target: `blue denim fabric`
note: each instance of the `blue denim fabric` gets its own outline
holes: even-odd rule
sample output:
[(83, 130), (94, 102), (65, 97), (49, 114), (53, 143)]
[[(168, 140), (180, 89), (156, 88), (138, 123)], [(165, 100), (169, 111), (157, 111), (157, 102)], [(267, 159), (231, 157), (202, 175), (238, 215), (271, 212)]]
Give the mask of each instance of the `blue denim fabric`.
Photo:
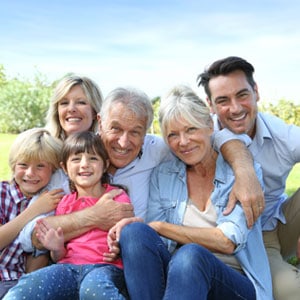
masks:
[(120, 240), (121, 253), (124, 266), (124, 274), (128, 292), (131, 300), (154, 300), (162, 299), (165, 291), (167, 272), (168, 264), (171, 258), (171, 256), (164, 243), (157, 233), (147, 225), (143, 223), (132, 223), (122, 229)]
[(170, 300), (211, 299), (245, 299), (252, 300), (256, 299), (255, 288), (249, 279), (245, 276), (229, 267), (214, 256), (211, 252), (199, 245), (195, 244), (187, 244), (181, 247), (171, 256), (162, 240), (154, 230), (144, 223), (133, 223), (128, 225), (122, 230), (120, 242), (124, 267), (125, 278), (129, 295), (131, 300), (157, 300), (159, 299)]
[(256, 294), (254, 286), (250, 280), (246, 276), (231, 268), (218, 259), (207, 249), (197, 244), (187, 244), (179, 248), (177, 252), (173, 255), (169, 264), (166, 291), (163, 299), (166, 300), (178, 299), (176, 300), (191, 299), (203, 299), (214, 300), (225, 299), (236, 300), (241, 299), (256, 300)]
[[(25, 275), (19, 279), (19, 283), (10, 290), (3, 299), (8, 300), (31, 299), (54, 300), (85, 299), (83, 300), (92, 299), (102, 300), (115, 299), (126, 299), (126, 289), (122, 270), (115, 266), (103, 264), (89, 265), (55, 264)], [(121, 292), (125, 293), (122, 296)]]
[(8, 281), (0, 281), (0, 299), (2, 299), (2, 298), (8, 291), (10, 289), (19, 282), (17, 281), (19, 280), (12, 280)]

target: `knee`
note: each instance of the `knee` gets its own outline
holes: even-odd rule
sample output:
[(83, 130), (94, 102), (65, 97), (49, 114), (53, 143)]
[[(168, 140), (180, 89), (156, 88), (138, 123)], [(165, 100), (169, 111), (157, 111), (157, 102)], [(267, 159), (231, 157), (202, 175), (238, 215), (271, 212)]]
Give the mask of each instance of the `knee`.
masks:
[(145, 234), (149, 226), (143, 223), (138, 222), (134, 222), (127, 225), (122, 229), (120, 236), (120, 243), (121, 251), (123, 252), (127, 250), (131, 252), (134, 251), (134, 252), (139, 251), (143, 248)]
[(120, 237), (120, 243), (121, 241), (126, 239), (126, 243), (127, 242), (131, 240), (134, 240), (144, 232), (145, 228), (147, 228), (147, 225), (144, 223), (139, 222), (135, 222), (127, 225), (122, 229)]
[(208, 250), (197, 244), (187, 244), (183, 246), (174, 254), (174, 255), (172, 259), (172, 263), (177, 265), (182, 269), (185, 274), (191, 274), (188, 272), (190, 272), (195, 269), (196, 265), (201, 269), (204, 268), (208, 261), (210, 261), (211, 255), (212, 255)]

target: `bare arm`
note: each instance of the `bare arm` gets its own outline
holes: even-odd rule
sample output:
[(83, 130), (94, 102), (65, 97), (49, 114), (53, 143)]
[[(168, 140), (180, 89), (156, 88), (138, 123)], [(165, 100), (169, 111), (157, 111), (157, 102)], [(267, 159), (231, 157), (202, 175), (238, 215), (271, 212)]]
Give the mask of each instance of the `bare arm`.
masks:
[(59, 189), (50, 191), (46, 191), (41, 194), (35, 202), (28, 206), (25, 210), (12, 220), (4, 225), (0, 225), (0, 249), (2, 249), (11, 243), (18, 235), (24, 226), (31, 220), (37, 216), (51, 211), (55, 209), (62, 196), (63, 190)]
[(229, 200), (224, 214), (227, 215), (231, 212), (238, 199), (241, 203), (247, 220), (248, 227), (251, 228), (256, 220), (264, 210), (265, 204), (263, 191), (260, 184), (253, 166), (253, 159), (251, 154), (243, 143), (238, 140), (230, 140), (223, 145), (220, 150), (223, 156), (231, 166), (235, 174), (235, 182), (229, 196)]
[(232, 254), (235, 248), (235, 246), (232, 241), (227, 238), (219, 228), (202, 228), (192, 227), (172, 224), (165, 222), (155, 221), (149, 223), (149, 226), (153, 228), (160, 235), (173, 240), (180, 244), (196, 243), (214, 252), (226, 254)]
[[(60, 226), (63, 230), (65, 241), (67, 241), (84, 233), (93, 228), (100, 228), (103, 230), (107, 231), (121, 219), (133, 216), (133, 206), (128, 203), (121, 203), (113, 200), (114, 197), (122, 192), (122, 190), (115, 189), (107, 193), (93, 206), (80, 211), (65, 215), (47, 217), (46, 219), (50, 226), (56, 229)], [(32, 236), (32, 241), (34, 246), (39, 249), (43, 248), (36, 236), (35, 231)]]
[(36, 270), (41, 268), (47, 266), (49, 262), (49, 257), (48, 252), (47, 254), (41, 255), (40, 255), (37, 257), (33, 257), (32, 254), (28, 254), (26, 258), (26, 273), (29, 273)]

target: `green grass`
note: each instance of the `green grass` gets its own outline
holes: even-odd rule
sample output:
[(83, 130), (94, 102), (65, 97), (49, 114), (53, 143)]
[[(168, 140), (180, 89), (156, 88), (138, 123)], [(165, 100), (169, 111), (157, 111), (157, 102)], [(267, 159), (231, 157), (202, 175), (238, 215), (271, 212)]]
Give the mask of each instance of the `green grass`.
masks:
[(290, 174), (287, 180), (286, 189), (286, 193), (289, 195), (293, 194), (300, 186), (300, 163), (299, 163), (295, 165)]
[[(16, 136), (15, 134), (6, 134), (0, 133), (0, 181), (10, 179), (10, 171), (8, 165), (8, 154), (10, 147)], [(297, 189), (300, 185), (300, 163), (298, 163), (292, 170), (288, 178), (286, 191), (288, 195), (290, 195), (297, 190)]]

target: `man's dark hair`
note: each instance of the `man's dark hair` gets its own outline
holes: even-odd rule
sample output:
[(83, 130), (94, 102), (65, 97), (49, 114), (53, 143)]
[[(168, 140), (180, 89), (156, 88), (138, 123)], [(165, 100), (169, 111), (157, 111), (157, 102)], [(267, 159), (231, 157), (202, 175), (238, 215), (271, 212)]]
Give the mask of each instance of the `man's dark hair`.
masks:
[(226, 58), (218, 60), (211, 64), (208, 69), (207, 69), (197, 77), (197, 82), (198, 86), (203, 86), (206, 94), (210, 100), (211, 96), (211, 93), (209, 89), (209, 83), (210, 79), (220, 75), (226, 75), (233, 72), (233, 71), (240, 70), (244, 72), (246, 76), (248, 82), (253, 89), (256, 84), (253, 77), (254, 67), (250, 63), (243, 59), (235, 56), (231, 56)]

